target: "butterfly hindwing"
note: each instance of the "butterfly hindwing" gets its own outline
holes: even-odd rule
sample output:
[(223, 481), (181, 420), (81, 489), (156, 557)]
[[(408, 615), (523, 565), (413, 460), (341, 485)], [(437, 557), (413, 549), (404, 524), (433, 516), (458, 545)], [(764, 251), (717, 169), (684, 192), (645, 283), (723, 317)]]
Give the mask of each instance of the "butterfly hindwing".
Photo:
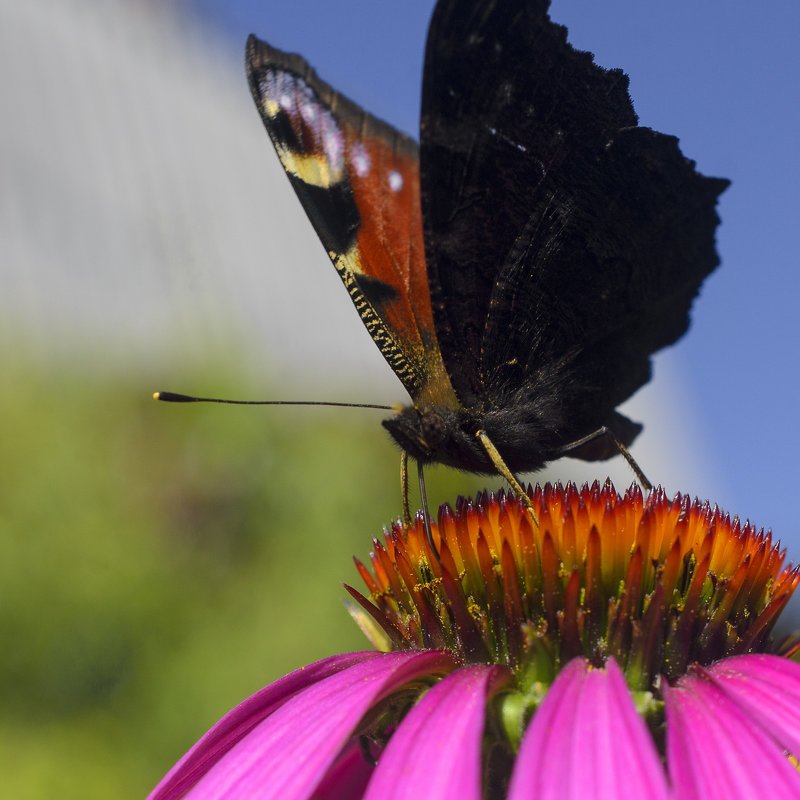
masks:
[(368, 113), (324, 83), (300, 56), (284, 53), (251, 36), (247, 49), (247, 68), (252, 94), (284, 169), (369, 332), (388, 362), (414, 399), (430, 392), (447, 393), (447, 382), (436, 341), (425, 266), (420, 203), (418, 146), (413, 140)]
[[(557, 390), (566, 426), (558, 433), (563, 445), (606, 423), (613, 408), (649, 379), (651, 352), (675, 341), (687, 328), (689, 307), (702, 281), (719, 262), (714, 248), (715, 200), (728, 182), (701, 176), (681, 154), (675, 139), (639, 126), (627, 91), (628, 79), (620, 70), (605, 70), (566, 42), (566, 29), (549, 21), (547, 0), (485, 0), (480, 3), (439, 0), (430, 26), (424, 76), (421, 139), (421, 173), (426, 251), (439, 342), (455, 390), (468, 406), (523, 402), (526, 389), (532, 395)], [(554, 382), (554, 371), (566, 377)]]

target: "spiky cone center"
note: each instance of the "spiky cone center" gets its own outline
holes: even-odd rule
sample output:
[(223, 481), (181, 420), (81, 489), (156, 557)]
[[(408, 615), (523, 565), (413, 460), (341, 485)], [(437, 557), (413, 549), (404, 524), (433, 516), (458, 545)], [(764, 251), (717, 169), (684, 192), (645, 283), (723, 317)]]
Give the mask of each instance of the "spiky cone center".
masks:
[(599, 667), (612, 655), (624, 671), (630, 690), (652, 699), (662, 676), (673, 683), (693, 664), (705, 665), (727, 656), (769, 650), (772, 627), (800, 580), (798, 568), (784, 567), (785, 552), (764, 532), (707, 504), (677, 494), (671, 501), (660, 488), (645, 499), (636, 485), (620, 496), (610, 482), (602, 485), (587, 487), (549, 485), (529, 490), (533, 513), (512, 495), (482, 493), (473, 501), (460, 498), (454, 508), (442, 506), (431, 532), (438, 556), (428, 546), (421, 515), (407, 528), (397, 523), (384, 532), (384, 542), (374, 539), (369, 568), (356, 559), (357, 568), (368, 589), (368, 597), (348, 586), (359, 607), (354, 616), (376, 646), (385, 650), (438, 648), (450, 651), (463, 663), (495, 663), (507, 666), (519, 691), (526, 695), (543, 693), (564, 664), (580, 654)]

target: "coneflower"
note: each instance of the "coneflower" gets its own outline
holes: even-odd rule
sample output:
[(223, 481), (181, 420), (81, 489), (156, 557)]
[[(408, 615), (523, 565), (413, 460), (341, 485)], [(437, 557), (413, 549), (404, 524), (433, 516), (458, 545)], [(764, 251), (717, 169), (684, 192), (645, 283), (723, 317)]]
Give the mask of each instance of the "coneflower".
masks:
[(800, 797), (800, 665), (791, 660), (799, 648), (796, 639), (776, 646), (769, 634), (800, 579), (797, 568), (783, 566), (784, 554), (767, 534), (707, 504), (655, 490), (646, 500), (636, 486), (621, 497), (609, 483), (580, 489), (548, 485), (531, 491), (532, 511), (510, 496), (485, 494), (441, 509), (432, 533), (436, 553), (429, 548), (421, 518), (408, 528), (395, 523), (373, 547), (369, 566), (355, 562), (368, 591), (351, 589), (351, 611), (376, 650), (334, 656), (303, 668), (262, 689), (221, 719), (162, 780), (150, 798), (369, 798), (453, 798), (457, 800), (541, 798), (709, 798)]

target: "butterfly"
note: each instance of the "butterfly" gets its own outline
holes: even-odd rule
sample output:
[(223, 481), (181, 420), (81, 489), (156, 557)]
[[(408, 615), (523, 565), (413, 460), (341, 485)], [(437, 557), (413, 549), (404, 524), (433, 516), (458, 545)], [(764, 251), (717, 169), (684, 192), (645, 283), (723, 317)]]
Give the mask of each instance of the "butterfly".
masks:
[(409, 393), (412, 403), (382, 423), (396, 443), (420, 465), (435, 462), (477, 473), (533, 472), (565, 454), (587, 460), (604, 460), (630, 445), (643, 427), (615, 409), (651, 378), (651, 354), (679, 339), (688, 328), (690, 307), (704, 279), (720, 263), (715, 249), (716, 201), (729, 182), (701, 175), (681, 152), (676, 138), (639, 126), (628, 92), (628, 78), (621, 70), (600, 68), (589, 54), (570, 47), (566, 29), (548, 19), (549, 0), (439, 0), (432, 15), (425, 53), (419, 143), (359, 107), (323, 81), (302, 57), (281, 51), (251, 36), (247, 45), (247, 72), (253, 97), (284, 170), (374, 342)]

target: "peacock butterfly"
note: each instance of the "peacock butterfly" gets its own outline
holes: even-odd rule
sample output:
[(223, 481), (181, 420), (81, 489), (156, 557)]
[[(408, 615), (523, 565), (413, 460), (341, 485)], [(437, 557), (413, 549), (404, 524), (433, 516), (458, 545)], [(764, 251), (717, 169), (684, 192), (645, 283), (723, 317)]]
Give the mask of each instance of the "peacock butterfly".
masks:
[(438, 462), (472, 472), (533, 471), (566, 453), (590, 461), (616, 454), (615, 440), (629, 446), (642, 428), (614, 409), (651, 378), (651, 354), (679, 339), (688, 328), (690, 307), (704, 279), (720, 263), (715, 250), (716, 200), (729, 182), (701, 175), (681, 153), (676, 138), (639, 126), (628, 92), (628, 77), (620, 70), (597, 67), (591, 54), (569, 46), (566, 29), (548, 19), (549, 0), (438, 0), (430, 24), (425, 55), (419, 144), (335, 91), (298, 55), (285, 53), (251, 36), (247, 45), (247, 70), (253, 97), (283, 167), (372, 338), (411, 396), (413, 402), (383, 424), (400, 447), (420, 464)]

